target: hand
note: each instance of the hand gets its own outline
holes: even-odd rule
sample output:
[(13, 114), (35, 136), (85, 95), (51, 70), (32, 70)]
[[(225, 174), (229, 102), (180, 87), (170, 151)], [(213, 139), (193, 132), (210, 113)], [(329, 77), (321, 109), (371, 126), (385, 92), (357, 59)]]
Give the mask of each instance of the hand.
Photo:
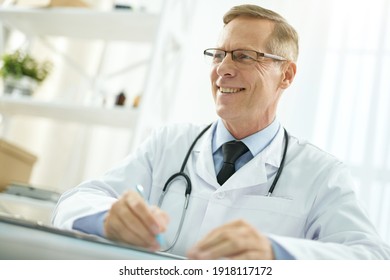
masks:
[(246, 260), (253, 259), (275, 259), (270, 240), (265, 236), (260, 233), (254, 228), (243, 220), (238, 220), (224, 225), (212, 231), (189, 251), (187, 255), (189, 259), (242, 259)]
[(144, 247), (154, 251), (158, 250), (160, 246), (156, 239), (156, 235), (165, 231), (168, 223), (168, 215), (156, 206), (150, 207), (138, 193), (133, 191), (128, 191), (116, 202), (114, 203), (109, 211), (104, 223), (104, 232), (106, 237), (110, 239), (127, 243), (137, 246)]

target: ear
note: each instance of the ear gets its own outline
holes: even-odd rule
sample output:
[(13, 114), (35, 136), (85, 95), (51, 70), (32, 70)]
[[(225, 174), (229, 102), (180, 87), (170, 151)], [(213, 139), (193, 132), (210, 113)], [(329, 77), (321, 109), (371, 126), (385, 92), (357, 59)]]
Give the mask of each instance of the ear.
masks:
[(282, 78), (280, 86), (282, 89), (286, 89), (290, 86), (294, 79), (296, 72), (296, 63), (292, 61), (286, 61), (282, 67)]

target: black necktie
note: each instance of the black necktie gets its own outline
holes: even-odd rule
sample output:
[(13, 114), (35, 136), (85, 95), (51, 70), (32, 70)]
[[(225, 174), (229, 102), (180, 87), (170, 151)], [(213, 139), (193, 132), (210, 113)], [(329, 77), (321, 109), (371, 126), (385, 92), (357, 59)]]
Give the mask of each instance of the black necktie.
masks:
[(248, 151), (248, 149), (246, 145), (240, 141), (231, 141), (222, 145), (223, 159), (224, 162), (221, 170), (220, 171), (217, 176), (217, 180), (220, 185), (223, 185), (235, 171), (235, 161), (246, 152)]

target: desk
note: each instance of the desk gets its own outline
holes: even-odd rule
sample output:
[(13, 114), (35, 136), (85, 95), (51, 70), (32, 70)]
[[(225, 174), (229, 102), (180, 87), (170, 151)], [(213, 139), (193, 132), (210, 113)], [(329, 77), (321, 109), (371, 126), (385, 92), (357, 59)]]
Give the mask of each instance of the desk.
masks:
[(17, 195), (6, 193), (0, 193), (0, 216), (2, 215), (18, 217), (27, 220), (41, 223), (47, 225), (51, 225), (51, 214), (55, 207), (56, 203), (49, 200), (37, 199), (21, 195)]
[(135, 247), (124, 245), (120, 245), (101, 238), (71, 231), (65, 231), (23, 220), (0, 216), (0, 259), (14, 260), (19, 259), (30, 260), (34, 259), (45, 260), (53, 259), (58, 260), (62, 259), (69, 260), (90, 259), (88, 260), (105, 259), (126, 259), (149, 260), (163, 260), (184, 259), (181, 257), (163, 253), (154, 253)]

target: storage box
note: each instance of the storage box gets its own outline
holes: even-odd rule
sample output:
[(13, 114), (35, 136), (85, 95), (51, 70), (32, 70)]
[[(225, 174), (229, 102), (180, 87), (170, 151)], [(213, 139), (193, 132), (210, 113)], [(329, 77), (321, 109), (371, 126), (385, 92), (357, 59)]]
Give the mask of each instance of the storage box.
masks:
[(15, 145), (8, 142), (0, 138), (0, 191), (4, 190), (5, 187), (12, 182), (28, 183), (30, 178), (31, 173), (35, 162), (36, 162), (37, 158), (36, 156)]

